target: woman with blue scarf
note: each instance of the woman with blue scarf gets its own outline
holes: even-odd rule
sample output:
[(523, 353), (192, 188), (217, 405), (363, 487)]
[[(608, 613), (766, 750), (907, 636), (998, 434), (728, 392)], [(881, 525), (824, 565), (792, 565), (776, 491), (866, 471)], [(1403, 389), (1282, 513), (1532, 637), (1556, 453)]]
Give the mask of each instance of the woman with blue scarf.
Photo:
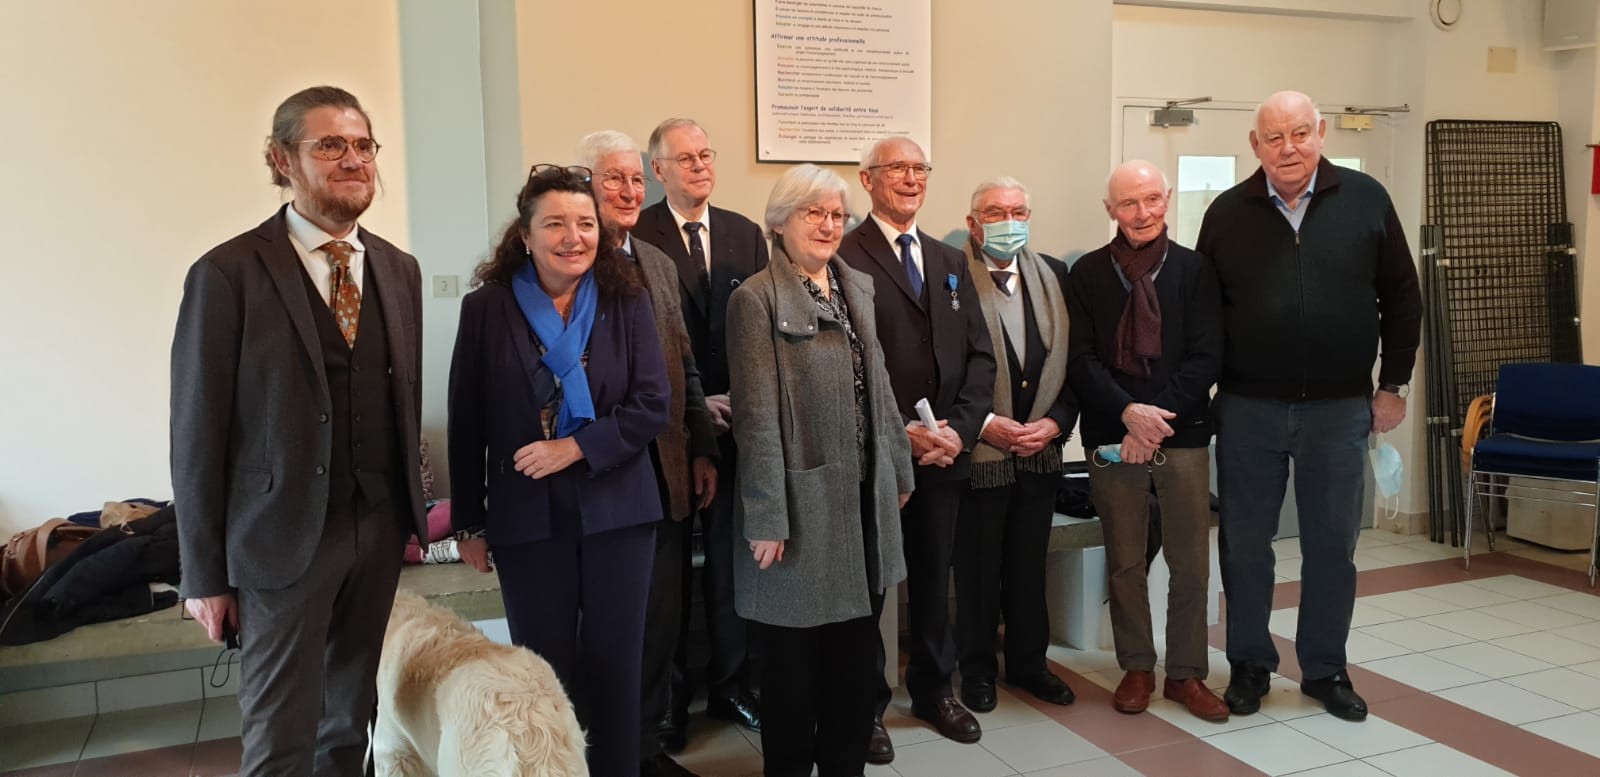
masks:
[(598, 777), (636, 774), (644, 613), (654, 549), (654, 525), (663, 516), (647, 445), (668, 425), (670, 391), (650, 303), (635, 266), (619, 254), (598, 215), (587, 168), (535, 165), (517, 200), (518, 217), (472, 278), (476, 290), (464, 297), (450, 374), (448, 439), (453, 493), (452, 518), (463, 560), (481, 571), (499, 574), (511, 639), (544, 657), (558, 674), (588, 734), (590, 769)]

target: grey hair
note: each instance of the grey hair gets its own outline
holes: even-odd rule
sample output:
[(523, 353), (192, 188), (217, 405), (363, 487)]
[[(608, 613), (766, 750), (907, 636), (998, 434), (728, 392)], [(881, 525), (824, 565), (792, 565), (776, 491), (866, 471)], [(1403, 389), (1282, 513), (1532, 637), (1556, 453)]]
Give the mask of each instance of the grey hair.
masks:
[(596, 172), (595, 168), (604, 157), (620, 153), (630, 153), (638, 154), (640, 150), (631, 137), (624, 133), (613, 130), (601, 130), (586, 135), (580, 142), (577, 155), (580, 164)]
[(1031, 206), (1031, 197), (1026, 187), (1014, 177), (1006, 176), (1000, 176), (985, 180), (978, 185), (971, 196), (970, 209), (976, 211), (978, 202), (981, 196), (989, 191), (1014, 189), (1023, 192), (1025, 203)]
[(907, 135), (890, 135), (879, 139), (863, 150), (859, 166), (860, 170), (865, 171), (876, 164), (879, 160), (882, 147), (893, 141), (904, 140), (917, 146), (920, 151), (922, 146)]
[(1283, 90), (1268, 96), (1268, 98), (1256, 106), (1253, 115), (1253, 128), (1259, 128), (1261, 121), (1261, 114), (1267, 104), (1286, 96), (1293, 95), (1305, 100), (1311, 106), (1313, 113), (1313, 130), (1323, 122), (1323, 116), (1316, 104), (1309, 96), (1301, 92), (1290, 90)]
[(692, 128), (700, 130), (702, 134), (709, 135), (695, 120), (687, 118), (670, 118), (663, 121), (655, 127), (648, 139), (648, 150), (652, 160), (664, 158), (663, 135), (672, 130), (683, 128)]
[(1103, 202), (1108, 205), (1112, 205), (1111, 184), (1116, 174), (1124, 169), (1128, 169), (1137, 164), (1147, 165), (1157, 171), (1161, 176), (1163, 192), (1171, 191), (1172, 187), (1166, 173), (1157, 165), (1146, 160), (1137, 159), (1126, 161), (1118, 165), (1107, 175), (1103, 186), (1105, 193)]
[(776, 237), (777, 229), (781, 228), (796, 211), (829, 195), (839, 195), (842, 204), (847, 198), (848, 186), (836, 172), (808, 163), (789, 168), (783, 173), (775, 184), (769, 196), (764, 215), (764, 222), (769, 237)]

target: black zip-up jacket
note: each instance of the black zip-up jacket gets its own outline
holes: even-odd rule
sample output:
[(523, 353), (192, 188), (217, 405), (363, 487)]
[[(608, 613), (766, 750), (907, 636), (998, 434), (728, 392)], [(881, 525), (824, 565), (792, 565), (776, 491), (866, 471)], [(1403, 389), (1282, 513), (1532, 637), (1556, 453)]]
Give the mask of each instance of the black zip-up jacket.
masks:
[(1204, 216), (1196, 248), (1214, 263), (1220, 285), (1225, 334), (1221, 391), (1259, 398), (1306, 400), (1351, 397), (1372, 393), (1372, 368), (1382, 344), (1381, 383), (1408, 384), (1420, 341), (1422, 306), (1417, 273), (1404, 233), (1388, 194), (1376, 180), (1361, 172), (1333, 165), (1324, 157), (1318, 167), (1314, 190), (1298, 234), (1270, 198), (1262, 169), (1217, 197)]

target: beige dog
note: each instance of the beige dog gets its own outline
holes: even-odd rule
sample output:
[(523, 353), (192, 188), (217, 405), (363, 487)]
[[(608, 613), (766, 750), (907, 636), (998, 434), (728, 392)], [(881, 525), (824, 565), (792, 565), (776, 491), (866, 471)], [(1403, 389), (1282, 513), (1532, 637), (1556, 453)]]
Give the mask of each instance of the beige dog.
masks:
[(379, 777), (588, 777), (584, 737), (569, 701), (550, 665), (530, 650), (494, 643), (452, 612), (431, 606), (417, 594), (402, 590), (397, 594), (384, 641), (377, 681), (379, 711), (373, 737), (373, 757)]

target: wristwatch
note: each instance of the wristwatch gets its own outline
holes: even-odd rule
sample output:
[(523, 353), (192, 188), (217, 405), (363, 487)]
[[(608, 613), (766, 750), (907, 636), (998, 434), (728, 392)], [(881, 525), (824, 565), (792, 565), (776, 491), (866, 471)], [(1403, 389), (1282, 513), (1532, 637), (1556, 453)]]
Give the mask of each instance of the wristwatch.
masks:
[(1409, 384), (1379, 383), (1378, 390), (1392, 393), (1404, 399), (1409, 393)]
[(482, 537), (486, 535), (486, 530), (482, 528), (466, 529), (458, 530), (453, 533), (453, 539), (459, 542)]

